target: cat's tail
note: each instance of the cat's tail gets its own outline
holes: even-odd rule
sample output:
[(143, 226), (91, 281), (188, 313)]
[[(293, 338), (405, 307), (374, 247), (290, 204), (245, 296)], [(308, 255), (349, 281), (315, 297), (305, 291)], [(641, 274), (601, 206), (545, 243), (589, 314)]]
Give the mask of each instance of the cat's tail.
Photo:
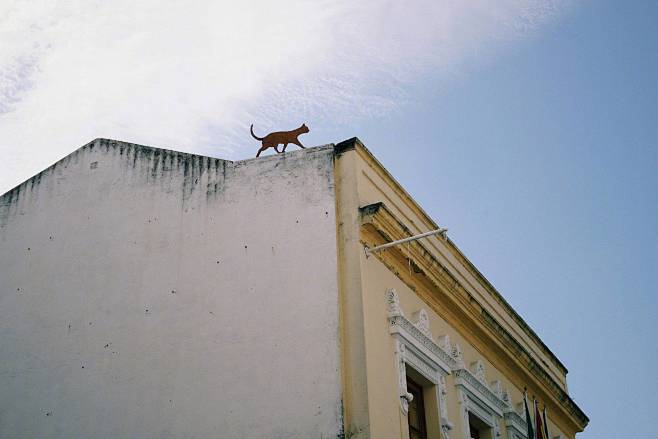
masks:
[(252, 137), (253, 137), (257, 140), (261, 141), (265, 138), (260, 138), (255, 135), (253, 129), (253, 124), (251, 124), (250, 130)]

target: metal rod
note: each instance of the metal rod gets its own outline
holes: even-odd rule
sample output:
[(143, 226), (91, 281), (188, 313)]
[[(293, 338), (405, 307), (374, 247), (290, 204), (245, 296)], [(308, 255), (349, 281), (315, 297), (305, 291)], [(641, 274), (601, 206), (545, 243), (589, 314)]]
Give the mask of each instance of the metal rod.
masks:
[(426, 237), (438, 234), (442, 234), (446, 240), (447, 238), (446, 232), (449, 230), (446, 228), (442, 228), (427, 232), (417, 235), (395, 241), (384, 244), (371, 248), (366, 246), (365, 249), (366, 256), (373, 252), (381, 250), (400, 244), (420, 239)]

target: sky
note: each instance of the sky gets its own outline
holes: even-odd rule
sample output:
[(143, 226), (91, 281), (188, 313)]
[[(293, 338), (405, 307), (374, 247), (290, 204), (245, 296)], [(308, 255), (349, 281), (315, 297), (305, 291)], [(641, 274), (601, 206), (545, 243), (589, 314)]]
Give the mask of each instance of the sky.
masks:
[(259, 146), (247, 133), (252, 122), (257, 134), (296, 127), (306, 122), (311, 131), (300, 138), (306, 145), (331, 144), (357, 135), (438, 224), (449, 228), (451, 238), (568, 367), (569, 393), (591, 419), (581, 439), (652, 437), (656, 428), (651, 422), (658, 399), (658, 322), (658, 3), (647, 1), (442, 0), (409, 2), (342, 1), (212, 2), (112, 1), (57, 2), (24, 0), (0, 2), (0, 194), (13, 187), (94, 138), (104, 137), (232, 159), (252, 158)]

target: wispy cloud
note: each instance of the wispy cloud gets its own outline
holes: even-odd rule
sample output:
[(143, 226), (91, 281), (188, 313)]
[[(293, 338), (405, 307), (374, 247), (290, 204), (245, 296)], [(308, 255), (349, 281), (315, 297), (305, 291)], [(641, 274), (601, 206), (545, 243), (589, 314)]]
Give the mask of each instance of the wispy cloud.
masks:
[(216, 154), (228, 157), (243, 156), (240, 141), (250, 121), (258, 120), (262, 131), (302, 120), (339, 124), (349, 120), (381, 117), (411, 98), (406, 87), (422, 74), (444, 75), (456, 69), (462, 61), (475, 59), (532, 33), (565, 9), (566, 1), (512, 0), (440, 0), (411, 2), (387, 1), (249, 1), (235, 2), (197, 1), (171, 2), (153, 1), (76, 1), (62, 2), (22, 0), (0, 4), (0, 155), (0, 194), (90, 139), (102, 136), (192, 151), (207, 151), (212, 144)]

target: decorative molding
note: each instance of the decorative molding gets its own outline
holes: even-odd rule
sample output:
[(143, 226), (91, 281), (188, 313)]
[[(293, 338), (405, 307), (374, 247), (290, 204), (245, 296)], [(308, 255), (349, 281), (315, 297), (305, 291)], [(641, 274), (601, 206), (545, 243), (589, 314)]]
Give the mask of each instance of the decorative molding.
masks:
[(547, 385), (552, 395), (556, 397), (559, 402), (561, 407), (570, 415), (581, 423), (579, 427), (584, 430), (590, 420), (569, 395), (548, 373), (518, 341), (486, 310), (482, 308), (481, 313), (484, 323), (501, 338), (508, 347), (514, 351), (515, 357), (522, 359), (526, 362), (528, 370), (540, 381)]
[[(507, 302), (503, 297), (456, 246), (452, 241), (448, 239), (445, 245), (463, 265), (481, 284), (498, 303), (506, 310), (509, 315), (520, 327), (524, 332), (538, 344), (542, 351), (546, 353), (554, 364), (566, 375), (569, 372), (557, 357), (545, 344), (541, 339), (511, 306)], [(393, 228), (400, 229), (401, 233), (394, 235), (389, 233), (391, 240), (402, 239), (412, 234), (406, 226), (390, 211), (385, 203), (381, 202), (361, 207), (362, 217), (362, 223), (370, 223), (379, 229), (377, 222), (386, 223)], [(437, 228), (439, 226), (432, 222), (432, 227)], [(426, 251), (425, 246), (419, 243), (421, 248)], [(388, 218), (378, 218), (384, 216)]]
[(448, 353), (452, 354), (452, 346), (450, 340), (449, 335), (446, 334), (439, 337), (438, 338), (436, 342), (441, 349)]
[(431, 340), (433, 339), (430, 329), (428, 312), (422, 308), (416, 312), (412, 315), (415, 321), (414, 325), (427, 337)]
[(407, 391), (406, 380), (406, 364), (405, 360), (406, 354), (406, 348), (404, 344), (396, 340), (395, 345), (395, 353), (398, 376), (399, 395), (402, 412), (406, 415), (408, 414), (408, 405), (413, 399), (413, 395)]
[(450, 439), (450, 433), (454, 428), (454, 424), (448, 420), (446, 375), (453, 374), (459, 397), (460, 411), (465, 433), (464, 439), (470, 439), (466, 432), (469, 424), (468, 417), (472, 413), (492, 428), (495, 439), (501, 438), (500, 427), (501, 421), (505, 422), (507, 432), (507, 439), (525, 439), (525, 413), (516, 411), (512, 406), (509, 392), (502, 387), (501, 381), (495, 380), (488, 384), (486, 378), (486, 369), (482, 359), (470, 363), (470, 368), (465, 367), (462, 351), (458, 343), (452, 344), (449, 335), (441, 335), (434, 341), (429, 326), (429, 318), (426, 309), (421, 309), (413, 314), (414, 323), (406, 318), (401, 310), (399, 297), (395, 289), (388, 289), (386, 293), (387, 311), (390, 333), (395, 339), (395, 357), (398, 375), (398, 385), (401, 411), (406, 415), (413, 396), (407, 391), (406, 382), (407, 364), (437, 386), (439, 402), (441, 439)]
[(477, 361), (471, 363), (471, 371), (472, 373), (475, 377), (477, 379), (486, 386), (485, 366), (481, 360), (475, 360)]
[(494, 437), (497, 438), (501, 437), (502, 435), (500, 428), (500, 425), (497, 419), (494, 419), (494, 423), (493, 427), (494, 433)]
[[(403, 316), (399, 316), (389, 317), (389, 329), (390, 333), (405, 341), (406, 345), (411, 345), (415, 347), (417, 351), (421, 353), (442, 370), (444, 374), (449, 374), (452, 370), (456, 368), (456, 360), (448, 353), (444, 351), (422, 332), (411, 322)], [(432, 382), (436, 382), (435, 378)]]
[(454, 428), (454, 424), (449, 421), (447, 411), (447, 387), (445, 379), (445, 376), (441, 375), (439, 379), (438, 387), (439, 395), (440, 420), (441, 428), (442, 439), (449, 439), (449, 432)]
[(498, 380), (496, 380), (491, 382), (489, 387), (492, 391), (497, 397), (505, 402), (506, 402), (505, 398), (503, 397), (504, 395), (501, 382)]
[(502, 391), (501, 398), (506, 404), (510, 406), (512, 405), (509, 393), (507, 389), (503, 389)]
[(464, 364), (463, 354), (460, 346), (457, 342), (453, 347), (451, 353), (457, 364), (456, 363), (456, 368), (461, 369), (465, 368), (465, 362)]
[[(504, 345), (507, 349), (501, 351), (501, 361), (512, 363), (529, 371), (533, 379), (554, 398), (555, 403), (560, 407), (576, 428), (583, 429), (590, 420), (557, 381), (533, 357), (488, 311), (472, 301), (468, 302), (464, 301), (466, 288), (452, 275), (451, 270), (439, 262), (434, 255), (423, 243), (415, 241), (407, 245), (405, 255), (411, 259), (434, 287), (431, 292), (435, 298), (446, 303), (449, 315), (456, 311), (454, 318), (472, 321), (475, 328), (484, 332), (493, 339)], [(409, 236), (412, 232), (381, 202), (360, 208), (363, 227), (382, 236), (385, 241), (391, 241)], [(563, 366), (526, 324), (520, 318), (517, 322), (548, 355), (559, 368)], [(395, 271), (394, 251), (387, 257), (378, 253), (377, 257), (388, 267)], [(456, 344), (450, 356), (458, 361), (459, 367), (463, 368), (461, 351)], [(517, 315), (502, 299), (494, 294), (516, 319)], [(444, 349), (445, 345), (440, 339), (438, 345)]]
[(509, 408), (509, 404), (502, 398), (502, 389), (499, 393), (500, 382), (493, 382), (497, 383), (493, 391), (486, 383), (484, 364), (479, 360), (472, 363), (472, 367), (473, 371), (463, 368), (454, 371), (455, 380), (455, 384), (460, 395), (460, 402), (464, 423), (465, 439), (470, 439), (468, 435), (468, 412), (472, 413), (492, 428), (494, 432), (494, 439), (501, 437), (500, 425), (500, 421), (503, 417), (505, 412)]
[(469, 424), (470, 426), (469, 417), (469, 400), (467, 396), (463, 391), (458, 393), (459, 396), (460, 414), (462, 421), (462, 427), (465, 439), (471, 439), (470, 437)]
[(469, 413), (472, 414), (492, 429), (494, 433), (494, 439), (501, 437), (500, 422), (503, 414), (494, 409), (481, 398), (477, 391), (473, 392), (469, 387), (462, 386), (458, 388), (461, 418), (462, 416), (464, 439), (470, 439), (470, 434), (469, 427), (470, 423), (469, 418)]
[(516, 404), (516, 408), (515, 413), (516, 413), (520, 416), (524, 423), (526, 422), (526, 415), (525, 411), (524, 404), (523, 402), (520, 402)]
[(509, 404), (504, 414), (504, 419), (508, 435), (508, 439), (527, 439), (527, 437), (525, 414), (523, 404), (519, 403), (516, 410)]
[(391, 289), (387, 290), (386, 294), (387, 304), (387, 311), (388, 317), (403, 316), (403, 313), (400, 306), (399, 297), (395, 289)]
[(459, 369), (454, 371), (454, 374), (456, 378), (456, 386), (465, 388), (470, 392), (475, 395), (493, 411), (502, 417), (504, 410), (509, 406), (488, 387), (485, 382), (483, 382), (475, 376), (467, 369)]
[(452, 355), (434, 342), (429, 327), (429, 319), (426, 311), (422, 309), (415, 313), (416, 323), (413, 323), (406, 318), (401, 311), (399, 298), (394, 288), (386, 291), (387, 310), (390, 334), (395, 338), (395, 358), (398, 376), (398, 392), (401, 410), (406, 416), (413, 396), (407, 391), (406, 382), (406, 370), (407, 364), (431, 382), (437, 386), (439, 402), (440, 418), (440, 424), (442, 439), (449, 439), (449, 432), (454, 428), (448, 417), (446, 396), (447, 390), (445, 378), (458, 364)]

